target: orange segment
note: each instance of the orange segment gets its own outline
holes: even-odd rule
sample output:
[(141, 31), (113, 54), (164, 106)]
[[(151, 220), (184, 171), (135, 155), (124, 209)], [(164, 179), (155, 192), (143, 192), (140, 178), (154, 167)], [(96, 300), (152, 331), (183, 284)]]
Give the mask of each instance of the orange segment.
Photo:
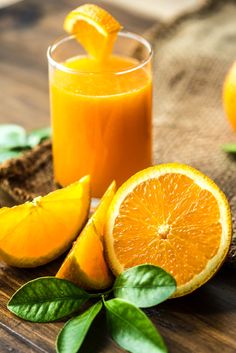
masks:
[(107, 190), (102, 198), (100, 203), (94, 214), (92, 216), (74, 244), (73, 248), (67, 256), (59, 270), (56, 277), (69, 280), (86, 289), (103, 289), (109, 287), (112, 282), (112, 277), (104, 257), (103, 237), (105, 216), (108, 208), (115, 194), (116, 185), (114, 181)]
[(115, 41), (117, 34), (122, 27), (108, 12), (101, 8), (95, 5), (91, 4), (85, 4), (77, 8), (69, 13), (66, 18), (64, 24), (64, 29), (70, 34), (75, 34), (77, 39), (89, 54), (93, 57), (97, 59), (102, 60), (106, 58), (112, 51), (113, 45)]
[(53, 192), (43, 197), (37, 197), (31, 202), (27, 202), (24, 204), (10, 208), (2, 208), (0, 214), (0, 256), (7, 264), (18, 267), (35, 267), (46, 263), (54, 259), (63, 253), (70, 245), (84, 224), (88, 216), (90, 201), (90, 178), (87, 176), (65, 188)]
[(177, 289), (176, 296), (184, 295), (198, 287), (211, 277), (220, 266), (228, 251), (231, 239), (231, 219), (229, 206), (225, 196), (219, 189), (213, 181), (195, 169), (181, 164), (167, 164), (149, 168), (131, 177), (118, 191), (110, 206), (107, 218), (105, 237), (107, 253), (111, 267), (116, 275), (128, 268), (144, 263), (150, 263), (161, 267), (171, 273), (177, 281)]

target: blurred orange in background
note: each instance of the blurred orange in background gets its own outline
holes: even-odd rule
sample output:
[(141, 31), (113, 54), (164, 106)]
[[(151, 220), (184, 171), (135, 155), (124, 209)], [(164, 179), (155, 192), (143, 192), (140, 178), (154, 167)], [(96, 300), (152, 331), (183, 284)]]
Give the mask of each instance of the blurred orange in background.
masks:
[(226, 114), (226, 115), (234, 130), (236, 131), (236, 60), (228, 73), (225, 80), (223, 90), (223, 99), (224, 107)]

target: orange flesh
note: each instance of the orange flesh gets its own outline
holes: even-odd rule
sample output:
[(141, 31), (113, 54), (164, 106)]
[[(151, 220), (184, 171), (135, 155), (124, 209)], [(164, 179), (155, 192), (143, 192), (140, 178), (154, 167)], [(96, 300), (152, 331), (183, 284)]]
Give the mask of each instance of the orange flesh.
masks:
[(75, 251), (75, 255), (79, 260), (80, 266), (81, 268), (91, 280), (96, 281), (103, 276), (108, 278), (108, 269), (106, 264), (104, 260), (103, 250), (103, 246), (101, 240), (99, 236), (96, 232), (95, 229), (91, 230), (86, 237), (80, 238), (79, 243), (80, 241), (80, 246)]
[(152, 263), (165, 269), (175, 277), (178, 285), (186, 283), (205, 268), (208, 261), (216, 254), (220, 244), (222, 229), (220, 221), (220, 211), (216, 200), (209, 191), (202, 189), (188, 177), (180, 174), (167, 174), (155, 179), (151, 179), (138, 185), (124, 200), (120, 207), (120, 212), (115, 221), (113, 230), (114, 246), (115, 252), (119, 262), (127, 268), (143, 263)]
[(103, 233), (104, 235), (104, 223), (107, 210), (115, 194), (116, 186), (114, 181), (107, 190), (94, 213), (89, 220), (74, 244), (74, 245), (70, 252), (64, 261), (56, 275), (56, 277), (69, 280), (86, 289), (101, 289), (109, 287), (111, 285), (113, 278), (104, 258)]
[[(100, 33), (97, 30), (97, 29), (91, 26), (86, 22), (84, 21), (80, 21), (79, 24), (75, 25), (74, 29), (74, 33), (79, 33), (79, 36), (78, 41), (83, 45), (86, 50), (91, 56), (91, 57), (96, 58), (100, 61), (103, 61), (108, 57), (112, 50), (116, 37), (116, 33), (109, 35), (109, 37), (105, 37)], [(77, 29), (76, 27), (78, 27), (78, 31)], [(93, 39), (91, 42), (91, 38)]]
[(39, 197), (30, 202), (11, 208), (3, 208), (0, 213), (0, 226), (1, 230), (0, 237), (0, 253), (6, 262), (13, 265), (22, 267), (33, 267), (48, 262), (58, 256), (67, 249), (80, 230), (87, 218), (89, 209), (90, 201), (89, 188), (88, 184), (84, 186), (78, 182), (67, 188), (58, 190), (43, 197)]
[(116, 180), (119, 185), (136, 172), (151, 165), (151, 112), (152, 84), (150, 76), (146, 69), (142, 68), (122, 75), (115, 75), (113, 71), (120, 71), (134, 67), (138, 63), (131, 58), (115, 56), (110, 56), (103, 65), (88, 57), (76, 57), (62, 64), (68, 68), (76, 69), (82, 72), (94, 72), (91, 77), (87, 74), (73, 74), (57, 70), (52, 73), (50, 83), (52, 124), (53, 128), (53, 150), (55, 178), (63, 186), (68, 184), (87, 174), (91, 174), (92, 196), (100, 198), (112, 180)]
[(99, 237), (94, 228), (92, 222), (86, 228), (86, 232), (82, 232), (72, 249), (59, 270), (56, 276), (59, 278), (64, 278), (71, 281), (80, 286), (87, 289), (100, 289), (108, 287), (111, 283), (112, 279), (111, 274), (105, 261), (104, 256), (104, 251), (103, 244), (100, 237)]
[[(70, 224), (61, 221), (61, 214), (55, 209), (56, 203), (51, 205), (49, 209), (45, 204), (41, 210), (30, 204), (27, 208), (23, 207), (12, 214), (10, 212), (0, 220), (0, 225), (2, 232), (4, 235), (1, 239), (4, 243), (4, 248), (7, 253), (11, 253), (11, 252), (17, 256), (32, 258), (43, 257), (48, 255), (52, 251), (60, 251), (59, 244), (61, 243), (63, 248), (67, 242), (67, 247), (75, 236), (78, 229), (78, 216), (79, 214), (74, 217), (72, 216), (72, 212), (77, 206), (76, 201), (69, 209), (66, 200), (64, 202), (64, 212), (63, 219), (67, 216), (70, 220)], [(19, 217), (19, 221), (12, 223), (12, 217), (16, 218)], [(4, 228), (8, 229), (5, 233)], [(24, 246), (22, 246), (22, 242), (24, 242)]]

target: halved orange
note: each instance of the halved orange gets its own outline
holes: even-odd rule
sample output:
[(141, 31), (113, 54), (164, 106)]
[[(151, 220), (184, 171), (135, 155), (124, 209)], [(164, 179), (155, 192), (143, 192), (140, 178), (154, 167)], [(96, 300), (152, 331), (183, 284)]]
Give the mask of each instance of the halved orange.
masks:
[(0, 210), (0, 258), (10, 265), (18, 267), (35, 267), (46, 263), (54, 259), (67, 250), (85, 223), (88, 216), (90, 205), (90, 178), (87, 176), (78, 181), (62, 189), (54, 191), (43, 197), (39, 196), (30, 202), (10, 208), (5, 207)]
[(116, 276), (126, 269), (144, 263), (150, 263), (161, 267), (173, 275), (177, 282), (177, 290), (174, 296), (181, 296), (191, 292), (203, 284), (215, 273), (222, 263), (229, 249), (232, 234), (230, 208), (226, 197), (213, 181), (195, 169), (188, 166), (176, 163), (171, 163), (148, 168), (136, 174), (123, 184), (117, 192), (108, 211), (105, 235), (106, 250), (110, 265)]
[(96, 290), (100, 289), (104, 289), (110, 286), (113, 278), (104, 258), (103, 236), (104, 232), (105, 217), (109, 206), (115, 194), (116, 186), (115, 182), (113, 182), (103, 196), (98, 207), (89, 220), (74, 244), (73, 247), (67, 256), (55, 277), (66, 279), (71, 281), (83, 288)]
[(108, 12), (98, 6), (91, 4), (87, 4), (80, 6), (68, 14), (64, 22), (64, 29), (70, 34), (74, 34), (77, 39), (89, 54), (93, 57), (97, 59), (102, 60), (108, 56), (111, 52), (118, 32), (121, 30), (122, 26)]

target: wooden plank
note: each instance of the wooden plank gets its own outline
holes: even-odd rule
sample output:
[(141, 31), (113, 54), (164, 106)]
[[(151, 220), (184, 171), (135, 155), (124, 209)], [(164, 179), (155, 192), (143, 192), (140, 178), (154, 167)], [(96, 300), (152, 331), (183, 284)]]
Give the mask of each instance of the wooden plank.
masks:
[(14, 353), (14, 352), (35, 353), (47, 353), (47, 351), (43, 350), (37, 346), (33, 345), (31, 341), (27, 341), (20, 336), (14, 331), (10, 330), (7, 326), (2, 326), (4, 325), (0, 324), (0, 334), (1, 344), (0, 349), (1, 347), (1, 352), (10, 352)]

